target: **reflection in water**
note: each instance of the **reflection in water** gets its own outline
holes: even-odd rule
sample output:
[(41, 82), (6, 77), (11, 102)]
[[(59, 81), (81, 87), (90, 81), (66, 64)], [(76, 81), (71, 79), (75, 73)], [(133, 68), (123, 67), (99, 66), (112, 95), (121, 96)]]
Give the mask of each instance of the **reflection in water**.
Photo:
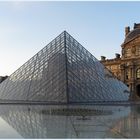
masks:
[[(9, 124), (10, 128), (12, 127), (18, 134), (24, 138), (140, 138), (140, 106), (100, 106), (102, 105), (94, 106), (96, 105), (80, 106), (75, 105), (73, 106), (61, 106), (35, 105), (31, 106), (23, 105), (0, 105), (0, 116), (5, 122)], [(10, 130), (5, 130), (5, 134)]]
[(140, 138), (140, 106), (131, 106), (133, 107), (129, 107), (131, 108), (131, 112), (130, 112), (129, 116), (126, 117), (119, 121), (118, 124), (115, 125), (112, 129), (112, 131), (116, 130), (120, 133), (121, 133), (127, 138)]

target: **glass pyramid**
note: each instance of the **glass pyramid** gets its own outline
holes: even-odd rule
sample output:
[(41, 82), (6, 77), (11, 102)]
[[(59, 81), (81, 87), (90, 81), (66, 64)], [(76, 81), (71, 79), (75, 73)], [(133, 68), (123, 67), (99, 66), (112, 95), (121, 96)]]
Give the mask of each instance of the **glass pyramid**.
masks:
[(127, 86), (113, 76), (113, 74), (106, 69), (98, 60), (79, 43), (70, 35), (65, 31), (64, 31), (40, 51), (18, 69), (3, 82), (0, 85), (0, 101), (34, 102), (59, 103), (87, 103), (99, 101), (127, 101), (129, 97), (129, 90)]

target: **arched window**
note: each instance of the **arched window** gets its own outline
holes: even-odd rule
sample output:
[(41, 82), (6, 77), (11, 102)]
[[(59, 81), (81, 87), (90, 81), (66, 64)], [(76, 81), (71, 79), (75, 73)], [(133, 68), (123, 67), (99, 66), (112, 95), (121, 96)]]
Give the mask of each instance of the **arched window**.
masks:
[(128, 47), (125, 51), (125, 56), (127, 57), (131, 56), (131, 49), (129, 48)]
[(126, 79), (130, 79), (130, 71), (128, 70), (126, 70)]
[(136, 49), (136, 55), (140, 55), (140, 46), (137, 46)]
[(138, 70), (137, 68), (136, 74), (136, 78), (139, 79), (140, 79), (140, 67)]

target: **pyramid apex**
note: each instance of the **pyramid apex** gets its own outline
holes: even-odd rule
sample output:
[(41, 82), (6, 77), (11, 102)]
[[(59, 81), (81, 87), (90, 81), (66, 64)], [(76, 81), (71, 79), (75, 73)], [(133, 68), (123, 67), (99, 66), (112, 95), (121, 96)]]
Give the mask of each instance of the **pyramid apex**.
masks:
[(63, 32), (67, 32), (65, 29)]
[(65, 29), (63, 32), (64, 33), (68, 33)]
[(58, 35), (65, 34), (70, 34), (65, 30), (64, 30)]

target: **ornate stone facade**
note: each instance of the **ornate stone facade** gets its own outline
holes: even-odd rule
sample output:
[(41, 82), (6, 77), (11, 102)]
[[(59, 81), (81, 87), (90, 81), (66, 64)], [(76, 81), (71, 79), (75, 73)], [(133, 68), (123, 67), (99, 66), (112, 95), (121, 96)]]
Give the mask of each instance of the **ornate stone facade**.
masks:
[(112, 71), (117, 78), (123, 81), (130, 89), (132, 94), (131, 93), (130, 99), (133, 100), (140, 100), (140, 23), (138, 24), (137, 25), (135, 22), (134, 27), (130, 32), (130, 27), (126, 27), (125, 30), (125, 39), (122, 45), (121, 46), (122, 50), (121, 55), (117, 54), (116, 53), (116, 58), (112, 59), (107, 59), (103, 56), (101, 56), (101, 62), (111, 71)]

